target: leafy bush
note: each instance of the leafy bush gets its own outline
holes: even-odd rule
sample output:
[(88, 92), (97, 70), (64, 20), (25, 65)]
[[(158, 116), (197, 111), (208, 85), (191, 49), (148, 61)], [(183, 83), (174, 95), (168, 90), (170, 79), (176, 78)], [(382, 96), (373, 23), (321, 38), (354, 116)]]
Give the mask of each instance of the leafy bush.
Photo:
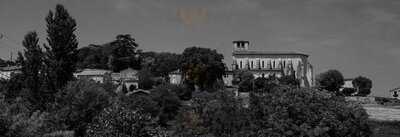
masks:
[(195, 95), (192, 101), (190, 106), (183, 107), (177, 118), (176, 126), (174, 135), (179, 137), (188, 136), (203, 136), (234, 137), (241, 137), (244, 131), (248, 128), (250, 124), (248, 119), (246, 109), (242, 107), (241, 102), (235, 98), (233, 94), (225, 91), (212, 92), (214, 93), (202, 92)]
[(30, 114), (27, 108), (29, 106), (26, 102), (19, 98), (14, 102), (9, 103), (4, 101), (3, 99), (0, 99), (0, 136), (3, 137), (42, 137), (42, 135), (46, 133), (47, 129), (47, 120), (48, 114), (43, 112), (37, 111)]
[(213, 93), (202, 93), (195, 95), (190, 106), (183, 107), (182, 112), (178, 115), (175, 133), (176, 136), (203, 136), (232, 137), (255, 137), (264, 136), (275, 137), (290, 136), (323, 137), (366, 137), (372, 135), (367, 123), (368, 115), (362, 107), (356, 104), (352, 104), (345, 102), (344, 98), (338, 97), (329, 93), (322, 92), (309, 89), (293, 89), (286, 87), (276, 87), (267, 92), (251, 92), (249, 108), (244, 104), (226, 91)]
[(139, 110), (131, 109), (119, 104), (114, 104), (114, 105), (105, 109), (94, 121), (89, 127), (87, 131), (87, 136), (90, 137), (148, 137), (161, 136), (165, 136), (166, 132), (157, 126), (156, 122), (153, 117), (149, 114)]
[(174, 90), (175, 85), (162, 85), (155, 88), (155, 89), (151, 91), (151, 97), (154, 102), (156, 102), (157, 106), (158, 109), (159, 107), (159, 113), (158, 115), (159, 121), (158, 121), (161, 126), (167, 126), (167, 122), (175, 119), (175, 117), (178, 113), (179, 110), (181, 106), (181, 102), (178, 96), (171, 90)]
[(84, 136), (85, 131), (88, 123), (91, 123), (93, 118), (98, 115), (101, 111), (109, 105), (109, 94), (100, 86), (96, 83), (92, 81), (79, 80), (70, 82), (64, 89), (57, 94), (57, 101), (55, 107), (56, 111), (52, 113), (52, 121), (54, 124), (55, 130), (71, 130), (75, 132), (76, 136)]
[(356, 89), (352, 88), (343, 88), (341, 92), (342, 92), (343, 95), (348, 96), (352, 96), (352, 94), (356, 92)]
[(365, 77), (359, 76), (355, 78), (352, 82), (352, 83), (354, 86), (354, 87), (357, 91), (356, 97), (357, 96), (366, 96), (370, 94), (371, 92), (372, 85), (372, 81), (369, 79)]
[(345, 102), (344, 98), (339, 97), (322, 92), (309, 89), (300, 89), (278, 88), (267, 94), (255, 94), (251, 96), (250, 113), (254, 126), (252, 136), (301, 136), (324, 137), (361, 137), (370, 136), (371, 132), (367, 124), (368, 115), (362, 107), (358, 105)]
[(329, 91), (334, 92), (336, 93), (344, 83), (344, 79), (342, 73), (337, 70), (329, 70), (327, 71), (322, 73), (318, 75), (317, 74), (316, 81), (317, 86), (321, 88)]

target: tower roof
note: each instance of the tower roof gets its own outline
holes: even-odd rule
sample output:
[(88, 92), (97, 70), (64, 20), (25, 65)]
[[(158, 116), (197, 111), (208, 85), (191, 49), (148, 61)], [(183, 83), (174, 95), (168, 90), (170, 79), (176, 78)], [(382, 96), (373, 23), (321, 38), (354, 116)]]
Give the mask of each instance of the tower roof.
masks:
[(233, 53), (234, 57), (236, 55), (295, 55), (308, 57), (309, 55), (303, 53), (297, 52), (280, 51), (267, 51), (251, 50), (244, 50), (242, 51), (234, 51)]

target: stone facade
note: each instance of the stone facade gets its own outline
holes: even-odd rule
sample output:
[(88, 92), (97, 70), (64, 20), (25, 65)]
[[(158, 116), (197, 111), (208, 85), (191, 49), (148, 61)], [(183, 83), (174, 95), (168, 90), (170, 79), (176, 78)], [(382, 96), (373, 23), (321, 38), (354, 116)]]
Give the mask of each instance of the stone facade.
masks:
[(314, 79), (313, 68), (308, 59), (308, 55), (302, 53), (292, 52), (274, 52), (253, 50), (249, 50), (250, 43), (247, 41), (233, 41), (234, 49), (232, 54), (233, 60), (232, 66), (232, 70), (245, 70), (253, 73), (256, 78), (264, 76), (267, 77), (274, 75), (279, 78), (285, 75), (294, 75), (300, 80), (301, 86), (310, 87), (314, 85)]

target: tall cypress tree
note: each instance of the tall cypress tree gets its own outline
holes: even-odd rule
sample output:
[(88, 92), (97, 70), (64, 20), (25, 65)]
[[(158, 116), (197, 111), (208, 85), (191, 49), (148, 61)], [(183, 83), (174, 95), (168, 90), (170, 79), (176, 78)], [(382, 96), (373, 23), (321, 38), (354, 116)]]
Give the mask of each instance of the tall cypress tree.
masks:
[(76, 70), (77, 54), (77, 49), (78, 43), (76, 37), (74, 33), (76, 29), (76, 24), (75, 20), (71, 17), (66, 9), (61, 5), (57, 5), (55, 11), (56, 12), (50, 11), (46, 18), (47, 26), (47, 39), (48, 45), (45, 45), (46, 51), (46, 60), (48, 84), (48, 88), (54, 91), (61, 88), (66, 85), (67, 82), (73, 79), (73, 74)]
[[(25, 79), (25, 87), (29, 89), (30, 93), (30, 98), (32, 102), (40, 103), (42, 94), (40, 92), (40, 88), (42, 84), (41, 75), (43, 67), (43, 52), (41, 48), (38, 43), (40, 41), (36, 32), (28, 32), (30, 33), (26, 34), (23, 43), (23, 45), (25, 49), (23, 54), (24, 58), (22, 64), (22, 74), (24, 75)], [(18, 54), (21, 56), (22, 58), (22, 54)]]

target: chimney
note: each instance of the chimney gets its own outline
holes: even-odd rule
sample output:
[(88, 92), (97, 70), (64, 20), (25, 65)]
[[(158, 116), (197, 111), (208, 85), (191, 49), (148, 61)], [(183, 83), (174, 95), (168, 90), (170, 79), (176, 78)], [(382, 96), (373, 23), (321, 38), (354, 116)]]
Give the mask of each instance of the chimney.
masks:
[(248, 50), (249, 45), (249, 41), (244, 41), (240, 40), (242, 41), (233, 41), (234, 49), (234, 51), (244, 51)]

